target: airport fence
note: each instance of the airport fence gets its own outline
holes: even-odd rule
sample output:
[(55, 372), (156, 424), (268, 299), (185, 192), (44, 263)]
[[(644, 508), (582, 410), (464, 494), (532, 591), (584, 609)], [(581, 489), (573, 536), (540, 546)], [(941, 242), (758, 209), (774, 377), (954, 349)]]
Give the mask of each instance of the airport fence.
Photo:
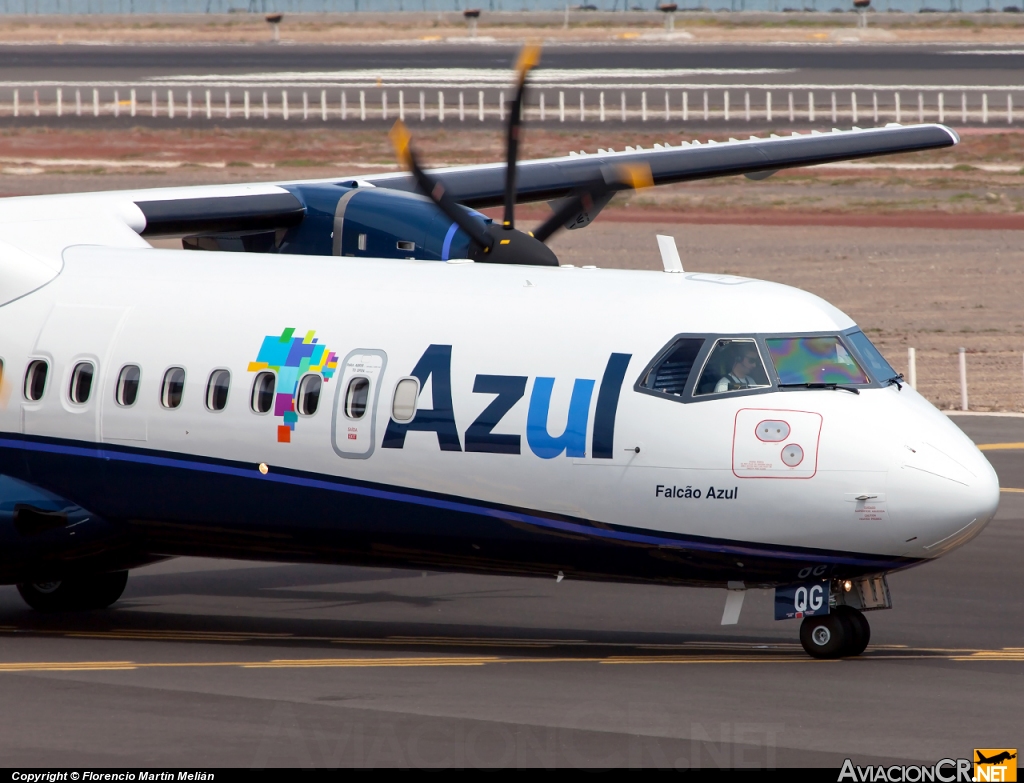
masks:
[(904, 355), (894, 352), (887, 352), (889, 361), (904, 377), (904, 382), (917, 390), (940, 409), (965, 411), (1024, 410), (1024, 353), (1012, 350), (978, 350), (962, 346), (954, 353), (937, 349), (919, 350), (910, 346)]
[[(415, 13), (460, 12), (474, 7), (489, 12), (518, 13), (560, 12), (567, 8), (585, 14), (604, 13), (629, 14), (657, 12), (663, 0), (573, 0), (569, 3), (564, 0), (0, 0), (0, 13), (10, 15), (83, 15), (264, 13), (271, 12), (298, 13)], [(830, 14), (853, 11), (851, 0), (681, 0), (677, 4), (680, 13), (731, 13), (805, 15)], [(891, 14), (964, 14), (1019, 13), (1021, 8), (1012, 2), (994, 0), (875, 0), (873, 12)]]
[[(549, 85), (531, 90), (523, 115), (533, 123), (678, 123), (713, 127), (855, 126), (933, 122), (955, 125), (1012, 126), (1024, 120), (1024, 86), (980, 88), (940, 87), (803, 86), (791, 88), (762, 85), (701, 86), (660, 84), (647, 87), (609, 88)], [(47, 118), (70, 122), (84, 118), (162, 119), (183, 122), (204, 120), (257, 121), (410, 121), (470, 124), (505, 120), (509, 92), (482, 85), (477, 89), (383, 87), (296, 84), (136, 85), (66, 85), (29, 83), (0, 85), (0, 118)]]

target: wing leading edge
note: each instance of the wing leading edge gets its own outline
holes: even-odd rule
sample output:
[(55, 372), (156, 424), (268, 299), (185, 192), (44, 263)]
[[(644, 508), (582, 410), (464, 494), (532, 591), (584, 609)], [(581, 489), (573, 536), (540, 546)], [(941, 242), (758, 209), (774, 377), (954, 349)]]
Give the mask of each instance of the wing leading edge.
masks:
[[(763, 173), (793, 168), (950, 147), (960, 142), (957, 133), (944, 125), (928, 124), (799, 134), (723, 142), (686, 143), (620, 152), (576, 153), (564, 157), (525, 161), (517, 163), (517, 203), (562, 199), (597, 179), (608, 165), (649, 165), (655, 186), (720, 177)], [(350, 178), (276, 183), (280, 190), (238, 197), (235, 188), (218, 197), (215, 188), (201, 188), (202, 195), (192, 199), (179, 191), (171, 198), (160, 198), (160, 190), (137, 194), (133, 200), (147, 219), (141, 234), (148, 236), (224, 231), (267, 230), (297, 226), (311, 207), (303, 195), (303, 189), (330, 185), (367, 186), (413, 193), (417, 187), (414, 177), (403, 172)], [(447, 194), (456, 202), (473, 209), (499, 206), (503, 203), (505, 180), (503, 163), (433, 169), (429, 174), (443, 183)]]
[[(561, 158), (520, 162), (517, 167), (517, 198), (518, 202), (545, 201), (565, 197), (575, 189), (599, 177), (602, 166), (610, 164), (649, 164), (655, 186), (720, 177), (776, 171), (784, 169), (950, 147), (959, 143), (959, 136), (947, 126), (930, 124), (805, 134), (794, 134), (790, 136), (687, 144), (644, 150), (573, 155)], [(504, 180), (503, 167), (499, 165), (433, 170), (432, 174), (443, 181), (450, 196), (464, 205), (477, 209), (501, 205)], [(377, 187), (414, 190), (415, 184), (410, 176), (367, 177)]]

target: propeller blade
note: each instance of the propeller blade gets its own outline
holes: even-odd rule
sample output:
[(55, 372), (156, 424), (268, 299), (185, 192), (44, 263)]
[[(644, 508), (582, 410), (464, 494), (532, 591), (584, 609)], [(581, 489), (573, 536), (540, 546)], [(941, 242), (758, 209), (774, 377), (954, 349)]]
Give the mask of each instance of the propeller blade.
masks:
[(411, 135), (403, 122), (399, 119), (388, 134), (400, 163), (412, 173), (420, 190), (426, 195), (474, 241), (487, 253), (493, 245), (495, 239), (479, 222), (470, 217), (466, 210), (449, 196), (442, 182), (426, 174), (420, 166), (411, 145)]
[(654, 186), (652, 171), (648, 163), (633, 163), (631, 164), (621, 164), (613, 168), (615, 181), (620, 185), (619, 189), (627, 188), (635, 190)]
[(521, 52), (516, 64), (517, 82), (517, 90), (511, 108), (507, 130), (507, 163), (505, 187), (503, 228), (514, 229), (514, 212), (516, 193), (516, 170), (523, 98), (524, 97), (527, 75), (539, 63), (541, 48), (536, 44), (527, 44)]
[(650, 165), (645, 164), (623, 164), (602, 169), (602, 178), (580, 189), (538, 227), (532, 232), (534, 237), (544, 243), (556, 232), (565, 226), (566, 222), (583, 211), (588, 211), (593, 208), (593, 203), (610, 192), (628, 189), (636, 190), (654, 185)]
[(566, 199), (560, 208), (552, 213), (541, 225), (532, 232), (533, 236), (541, 242), (546, 242), (552, 235), (565, 226), (570, 219), (582, 212), (592, 210), (595, 199), (603, 195), (600, 191), (605, 189), (595, 187), (594, 189), (578, 192)]

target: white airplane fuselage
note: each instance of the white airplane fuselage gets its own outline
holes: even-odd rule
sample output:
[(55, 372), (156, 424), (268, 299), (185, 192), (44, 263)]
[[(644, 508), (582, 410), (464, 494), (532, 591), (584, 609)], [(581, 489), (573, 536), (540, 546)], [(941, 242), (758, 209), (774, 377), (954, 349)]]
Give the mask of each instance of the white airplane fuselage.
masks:
[[(70, 500), (106, 522), (122, 546), (155, 555), (196, 555), (385, 565), (701, 585), (777, 585), (821, 575), (845, 578), (900, 569), (935, 557), (975, 536), (994, 515), (999, 497), (997, 478), (984, 456), (962, 432), (911, 387), (875, 383), (858, 389), (770, 389), (689, 401), (637, 387), (646, 368), (678, 336), (842, 335), (857, 325), (819, 297), (782, 285), (717, 275), (389, 260), (78, 247), (65, 250), (63, 270), (52, 282), (0, 308), (0, 472)], [(319, 372), (326, 380), (314, 415), (276, 406), (265, 414), (252, 410), (252, 383), (261, 370), (288, 377)], [(410, 424), (393, 418), (395, 386), (419, 368), (417, 413)], [(358, 422), (346, 417), (346, 388), (360, 374), (371, 384), (367, 411)], [(119, 372), (130, 364), (141, 369), (137, 399), (128, 407), (116, 403)], [(36, 359), (49, 363), (45, 391), (37, 402), (25, 398), (24, 373)], [(162, 406), (162, 384), (169, 367), (185, 370), (184, 392), (176, 409)], [(69, 395), (74, 368), (85, 361), (96, 369), (88, 400), (76, 404)], [(208, 380), (217, 369), (231, 373), (224, 409), (207, 408)], [(754, 429), (764, 421), (784, 421), (789, 433), (780, 441), (761, 441)], [(30, 574), (7, 562), (6, 581), (60, 576), (59, 572)], [(801, 462), (791, 466), (778, 456), (791, 443), (800, 446)], [(295, 355), (269, 357), (275, 339)], [(507, 409), (482, 414), (501, 397)]]

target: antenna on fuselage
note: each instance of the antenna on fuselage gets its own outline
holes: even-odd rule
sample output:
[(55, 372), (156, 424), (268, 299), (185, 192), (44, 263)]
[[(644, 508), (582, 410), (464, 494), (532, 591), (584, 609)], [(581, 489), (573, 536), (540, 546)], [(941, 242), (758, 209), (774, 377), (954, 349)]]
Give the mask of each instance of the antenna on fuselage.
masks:
[(675, 240), (673, 237), (662, 235), (656, 235), (665, 273), (681, 273), (684, 271)]

